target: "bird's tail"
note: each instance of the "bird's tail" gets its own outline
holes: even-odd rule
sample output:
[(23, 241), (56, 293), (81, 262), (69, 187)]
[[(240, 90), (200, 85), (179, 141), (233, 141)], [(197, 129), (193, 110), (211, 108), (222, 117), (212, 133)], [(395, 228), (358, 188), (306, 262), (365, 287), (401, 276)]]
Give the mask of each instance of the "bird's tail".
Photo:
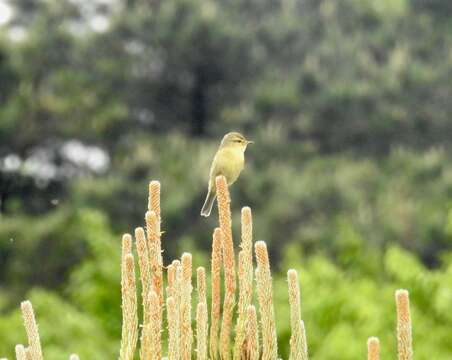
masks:
[(210, 215), (216, 196), (216, 195), (215, 191), (213, 191), (209, 190), (205, 201), (203, 206), (201, 210), (201, 216), (207, 217)]

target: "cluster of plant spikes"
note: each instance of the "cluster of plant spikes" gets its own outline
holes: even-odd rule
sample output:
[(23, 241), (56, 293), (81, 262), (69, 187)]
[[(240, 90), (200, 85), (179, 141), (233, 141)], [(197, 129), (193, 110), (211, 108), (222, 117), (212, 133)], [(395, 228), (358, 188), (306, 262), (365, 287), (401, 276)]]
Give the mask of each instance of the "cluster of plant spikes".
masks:
[[(216, 178), (219, 225), (212, 233), (210, 328), (208, 314), (206, 272), (204, 266), (196, 269), (197, 303), (195, 310), (195, 329), (192, 328), (192, 256), (187, 252), (167, 266), (163, 266), (161, 245), (160, 182), (152, 181), (149, 186), (148, 211), (145, 216), (146, 228), (135, 228), (135, 243), (142, 290), (141, 297), (143, 315), (139, 326), (137, 286), (132, 235), (124, 234), (122, 240), (121, 280), (122, 298), (122, 336), (119, 360), (133, 360), (140, 341), (139, 355), (141, 360), (190, 360), (194, 357), (198, 360), (259, 360), (278, 360), (277, 338), (272, 293), (272, 280), (266, 242), (258, 241), (253, 244), (252, 229), (252, 216), (250, 208), (244, 207), (241, 213), (241, 240), (237, 269), (234, 251), (231, 224), (230, 197), (225, 177)], [(291, 332), (290, 345), (290, 360), (308, 360), (308, 354), (304, 322), (301, 320), (299, 279), (296, 271), (292, 269), (287, 272)], [(413, 358), (409, 296), (407, 290), (396, 290), (398, 360), (409, 360)], [(16, 346), (16, 360), (43, 360), (38, 330), (31, 302), (25, 301), (21, 306), (29, 344)], [(368, 339), (368, 360), (378, 360), (380, 356), (380, 346), (378, 338), (372, 337)], [(168, 350), (166, 355), (162, 353), (162, 336), (167, 336)], [(221, 306), (221, 271), (223, 267), (224, 291), (222, 311)], [(253, 302), (253, 286), (255, 282), (258, 308)], [(168, 326), (165, 332), (163, 326), (165, 313)], [(253, 269), (253, 247), (257, 269)], [(235, 327), (233, 323), (234, 311), (237, 311)], [(238, 302), (235, 310), (237, 288), (238, 277)], [(72, 354), (69, 359), (76, 360), (79, 356)], [(164, 290), (164, 275), (166, 271), (166, 286)]]

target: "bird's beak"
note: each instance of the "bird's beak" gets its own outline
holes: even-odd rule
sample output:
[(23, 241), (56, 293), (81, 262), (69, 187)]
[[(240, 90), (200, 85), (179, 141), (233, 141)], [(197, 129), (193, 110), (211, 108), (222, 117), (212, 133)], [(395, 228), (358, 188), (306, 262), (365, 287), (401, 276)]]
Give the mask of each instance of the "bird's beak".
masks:
[(252, 144), (254, 144), (254, 141), (247, 141), (247, 145)]

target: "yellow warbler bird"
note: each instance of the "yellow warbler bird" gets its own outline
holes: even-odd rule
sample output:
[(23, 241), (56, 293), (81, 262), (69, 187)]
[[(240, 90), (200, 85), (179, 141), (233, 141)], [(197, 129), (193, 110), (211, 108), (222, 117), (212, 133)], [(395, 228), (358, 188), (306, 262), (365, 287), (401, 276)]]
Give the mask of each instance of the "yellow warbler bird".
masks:
[(244, 154), (248, 144), (254, 143), (248, 140), (241, 134), (237, 132), (230, 132), (225, 135), (222, 140), (218, 150), (214, 158), (211, 166), (208, 187), (208, 193), (201, 211), (201, 216), (208, 217), (210, 214), (216, 195), (216, 187), (215, 180), (217, 176), (222, 175), (226, 178), (227, 184), (230, 185), (234, 183), (240, 174), (244, 166)]

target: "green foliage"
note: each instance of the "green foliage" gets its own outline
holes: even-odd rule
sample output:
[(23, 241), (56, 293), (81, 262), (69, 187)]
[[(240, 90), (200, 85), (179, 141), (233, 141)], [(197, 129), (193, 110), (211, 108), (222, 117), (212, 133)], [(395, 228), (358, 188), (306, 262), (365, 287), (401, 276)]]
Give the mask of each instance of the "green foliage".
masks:
[[(67, 280), (69, 270), (76, 264), (85, 253), (85, 238), (90, 230), (82, 226), (80, 216), (75, 212), (64, 206), (55, 211), (39, 217), (32, 217), (27, 215), (3, 217), (0, 227), (0, 252), (3, 258), (1, 278), (3, 284), (15, 284), (9, 289), (21, 293), (28, 291), (30, 285), (37, 284), (50, 287), (58, 287)], [(53, 259), (48, 262), (44, 259)]]
[[(302, 317), (305, 321), (310, 352), (313, 359), (366, 358), (366, 341), (369, 336), (377, 336), (381, 339), (382, 357), (388, 358), (393, 357), (396, 352), (395, 329), (396, 318), (394, 293), (397, 288), (410, 288), (411, 311), (414, 325), (413, 336), (415, 356), (419, 359), (428, 359), (433, 356), (437, 359), (447, 359), (452, 350), (448, 336), (452, 323), (450, 318), (441, 309), (441, 305), (450, 300), (450, 284), (452, 280), (450, 270), (452, 263), (446, 262), (436, 271), (427, 270), (412, 254), (397, 247), (390, 247), (383, 256), (384, 265), (365, 275), (350, 274), (321, 256), (307, 257), (299, 254), (294, 247), (286, 249), (287, 256), (283, 262), (285, 268), (291, 267), (298, 270), (300, 275), (302, 298)], [(286, 325), (289, 319), (286, 284), (283, 278), (278, 277), (275, 285), (276, 311), (281, 337), (279, 341), (283, 358), (287, 358), (288, 350), (289, 332)], [(382, 257), (377, 254), (369, 254), (367, 260)]]
[(91, 256), (75, 269), (71, 277), (68, 288), (71, 300), (78, 306), (85, 311), (87, 315), (98, 319), (107, 333), (115, 335), (119, 338), (121, 326), (120, 307), (121, 302), (120, 295), (120, 253), (121, 244), (119, 236), (114, 237), (108, 230), (108, 226), (103, 215), (99, 212), (85, 209), (81, 213), (81, 226), (87, 230), (86, 242), (87, 241)]
[[(35, 289), (27, 296), (32, 302), (39, 326), (44, 356), (50, 360), (65, 358), (74, 352), (85, 358), (94, 357), (98, 359), (110, 359), (117, 356), (117, 342), (108, 337), (99, 320), (80, 310), (66, 301), (56, 294), (40, 289)], [(15, 344), (19, 343), (26, 344), (26, 335), (22, 324), (21, 311), (17, 309), (7, 315), (0, 316), (0, 330), (2, 334), (2, 340), (0, 344), (0, 352), (12, 359)]]

